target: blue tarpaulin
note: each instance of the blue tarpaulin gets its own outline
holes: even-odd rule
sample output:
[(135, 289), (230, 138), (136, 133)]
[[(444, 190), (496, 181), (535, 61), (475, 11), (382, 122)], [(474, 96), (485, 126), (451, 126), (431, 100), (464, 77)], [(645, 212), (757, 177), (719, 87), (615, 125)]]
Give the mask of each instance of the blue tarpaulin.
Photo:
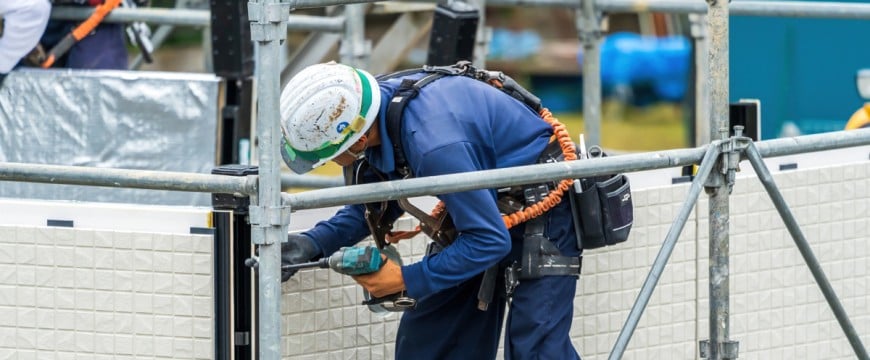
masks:
[[(687, 38), (680, 36), (669, 36), (665, 37), (643, 36), (635, 33), (619, 32), (607, 36), (601, 44), (601, 80), (605, 93), (640, 85), (649, 86), (657, 99), (667, 101), (680, 101), (685, 94), (688, 84), (688, 77), (690, 69), (691, 45)], [(582, 66), (583, 56), (582, 51), (578, 54), (578, 61)]]

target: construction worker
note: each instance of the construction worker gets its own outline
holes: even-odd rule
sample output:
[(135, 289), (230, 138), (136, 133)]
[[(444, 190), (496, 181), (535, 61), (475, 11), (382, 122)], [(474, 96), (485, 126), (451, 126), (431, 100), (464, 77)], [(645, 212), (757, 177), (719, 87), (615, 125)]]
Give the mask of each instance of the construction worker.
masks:
[[(333, 62), (309, 66), (291, 79), (281, 94), (282, 155), (292, 170), (302, 174), (331, 160), (346, 168), (363, 158), (371, 168), (356, 180), (363, 182), (430, 176), (536, 164), (549, 147), (553, 128), (526, 105), (487, 83), (465, 76), (445, 76), (425, 86), (402, 110), (400, 140), (389, 135), (388, 109), (404, 79), (417, 80), (428, 74), (418, 73), (378, 81), (366, 71)], [(491, 359), (496, 357), (505, 311), (508, 311), (503, 355), (508, 359), (579, 359), (569, 337), (580, 256), (568, 201), (562, 201), (538, 218), (543, 235), (558, 249), (551, 252), (574, 263), (570, 273), (544, 276), (505, 284), (505, 272), (515, 270), (522, 253), (528, 222), (508, 229), (499, 209), (496, 189), (486, 189), (440, 195), (459, 235), (444, 249), (433, 245), (421, 261), (402, 266), (390, 261), (378, 272), (353, 278), (374, 296), (379, 297), (405, 290), (408, 296), (417, 300), (416, 307), (403, 313), (397, 333), (395, 355), (397, 359)], [(373, 231), (366, 224), (364, 205), (349, 205), (307, 231), (289, 236), (288, 242), (282, 245), (282, 264), (293, 264), (313, 260), (359, 242)], [(480, 309), (481, 283), (486, 281), (485, 270), (498, 266), (496, 293), (484, 311)], [(393, 145), (398, 143), (406, 158), (409, 174), (401, 174)], [(385, 212), (386, 222), (393, 222), (402, 212), (394, 200)], [(293, 272), (284, 272), (282, 279), (288, 280)]]
[[(79, 40), (61, 57), (53, 62), (52, 66), (79, 69), (101, 69), (126, 70), (128, 65), (128, 55), (123, 24), (101, 22), (93, 31)], [(40, 41), (43, 48), (47, 51), (59, 43), (79, 25), (80, 21), (52, 20), (48, 25), (44, 35)], [(102, 4), (104, 0), (52, 0), (53, 4), (59, 6), (72, 6), (95, 7)]]
[(18, 0), (14, 1), (0, 1), (0, 15), (3, 19), (0, 40), (0, 85), (6, 76), (18, 63), (28, 53), (36, 46), (46, 27), (49, 17), (51, 6), (48, 0)]

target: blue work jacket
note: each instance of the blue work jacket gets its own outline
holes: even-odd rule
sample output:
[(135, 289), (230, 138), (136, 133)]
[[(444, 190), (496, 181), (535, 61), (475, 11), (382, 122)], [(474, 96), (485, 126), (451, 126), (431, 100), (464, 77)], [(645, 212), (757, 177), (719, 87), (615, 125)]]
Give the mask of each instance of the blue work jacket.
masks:
[[(410, 100), (404, 111), (401, 140), (413, 177), (421, 177), (534, 164), (546, 146), (552, 133), (552, 128), (527, 106), (486, 83), (463, 76), (447, 76), (424, 87), (416, 98)], [(438, 254), (424, 257), (421, 261), (403, 266), (402, 273), (408, 295), (418, 299), (456, 285), (484, 271), (507, 256), (511, 252), (512, 241), (496, 204), (496, 192), (493, 188), (437, 196), (445, 205), (459, 233), (453, 244)], [(326, 256), (344, 246), (351, 246), (369, 235), (362, 205), (349, 205), (340, 210), (331, 218), (317, 224), (304, 234), (312, 237)], [(371, 166), (388, 175), (390, 180), (402, 178), (396, 171), (393, 152), (385, 117), (387, 107), (402, 78), (398, 78), (380, 82), (381, 102), (378, 121), (382, 145), (366, 149), (365, 155)], [(401, 213), (393, 201), (389, 217), (396, 219)], [(409, 77), (420, 78), (421, 73)]]

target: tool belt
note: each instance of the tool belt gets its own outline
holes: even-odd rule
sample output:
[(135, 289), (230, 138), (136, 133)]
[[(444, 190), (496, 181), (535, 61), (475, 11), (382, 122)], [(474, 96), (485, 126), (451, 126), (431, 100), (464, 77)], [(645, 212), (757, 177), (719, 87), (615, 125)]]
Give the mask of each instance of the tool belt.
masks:
[[(578, 250), (590, 250), (625, 242), (628, 238), (633, 222), (633, 206), (629, 178), (624, 174), (612, 174), (574, 180), (573, 191), (568, 191), (573, 218)], [(526, 186), (500, 189), (498, 203), (500, 211), (507, 213), (519, 210), (527, 203), (527, 195), (523, 192), (530, 188)], [(539, 158), (539, 163), (547, 163), (563, 161), (559, 146), (551, 142)], [(605, 157), (605, 153), (599, 149), (592, 157)], [(556, 183), (543, 184), (552, 187)]]
[[(590, 250), (621, 243), (627, 241), (633, 222), (633, 205), (629, 180), (625, 174), (613, 174), (602, 176), (580, 179), (576, 179), (573, 187), (573, 191), (569, 192), (576, 234), (579, 248), (583, 250)], [(606, 156), (602, 151), (600, 156)]]
[[(564, 256), (545, 234), (548, 221), (549, 211), (542, 215), (526, 221), (520, 262), (509, 267), (506, 274), (506, 279), (535, 279), (545, 276), (579, 275), (581, 266), (581, 258), (573, 256)], [(539, 203), (556, 185), (555, 181), (509, 188), (499, 190), (498, 204), (501, 211), (508, 212), (521, 210), (520, 205), (529, 206)], [(563, 161), (562, 151), (558, 143), (551, 141), (539, 157), (538, 163), (549, 163)], [(507, 281), (505, 286), (509, 286), (509, 295), (511, 292), (511, 281)]]

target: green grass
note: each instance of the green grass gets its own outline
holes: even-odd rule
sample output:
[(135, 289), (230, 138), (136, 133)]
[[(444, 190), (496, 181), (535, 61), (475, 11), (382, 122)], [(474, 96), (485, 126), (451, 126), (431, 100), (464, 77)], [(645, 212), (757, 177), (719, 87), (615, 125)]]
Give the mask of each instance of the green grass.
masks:
[[(604, 103), (603, 109), (600, 134), (603, 148), (621, 152), (635, 152), (683, 148), (688, 146), (682, 110), (677, 104), (657, 104), (643, 108), (627, 107), (615, 102)], [(553, 114), (567, 126), (575, 142), (584, 130), (584, 125), (582, 114), (576, 113)]]

